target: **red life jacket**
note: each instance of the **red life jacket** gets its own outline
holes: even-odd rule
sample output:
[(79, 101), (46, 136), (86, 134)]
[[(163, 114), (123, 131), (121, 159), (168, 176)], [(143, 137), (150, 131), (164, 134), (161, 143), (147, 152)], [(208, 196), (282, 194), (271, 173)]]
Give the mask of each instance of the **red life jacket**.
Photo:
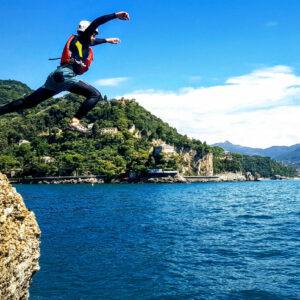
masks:
[[(70, 45), (74, 38), (76, 38), (76, 36), (75, 35), (71, 35), (68, 40), (63, 50), (61, 58), (61, 65), (72, 64), (72, 54), (70, 50)], [(77, 64), (76, 67), (77, 73), (82, 74), (88, 71), (89, 68), (92, 62), (94, 57), (92, 48), (90, 46), (89, 49), (89, 53), (87, 58), (81, 60), (84, 65)], [(82, 45), (78, 40), (75, 44), (77, 46), (80, 56), (82, 56), (82, 53), (80, 53), (80, 51), (82, 52)], [(77, 43), (79, 43), (78, 47), (77, 44)], [(81, 50), (80, 48), (81, 46)]]

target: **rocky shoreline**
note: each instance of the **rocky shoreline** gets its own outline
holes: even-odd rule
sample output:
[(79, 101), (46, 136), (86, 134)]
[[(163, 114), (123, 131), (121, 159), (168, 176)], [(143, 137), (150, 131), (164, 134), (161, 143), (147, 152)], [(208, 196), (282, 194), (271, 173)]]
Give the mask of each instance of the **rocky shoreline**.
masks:
[(49, 181), (45, 180), (42, 180), (36, 183), (40, 184), (101, 184), (105, 183), (103, 179), (99, 179), (95, 177), (94, 178), (84, 179), (78, 178), (80, 179), (66, 179)]
[[(229, 173), (224, 173), (213, 176), (184, 176), (178, 173), (176, 175), (162, 176), (152, 176), (150, 175), (142, 177), (136, 177), (132, 178), (124, 177), (119, 177), (109, 180), (99, 176), (88, 176), (76, 177), (74, 176), (69, 178), (65, 177), (53, 177), (37, 178), (11, 179), (11, 183), (30, 184), (100, 184), (109, 183), (113, 184), (132, 183), (183, 183), (206, 182), (227, 182), (250, 181), (256, 181), (267, 180), (265, 179), (254, 176), (248, 171), (245, 175), (241, 172), (235, 173)], [(278, 177), (273, 178), (268, 179), (280, 180), (288, 178)]]

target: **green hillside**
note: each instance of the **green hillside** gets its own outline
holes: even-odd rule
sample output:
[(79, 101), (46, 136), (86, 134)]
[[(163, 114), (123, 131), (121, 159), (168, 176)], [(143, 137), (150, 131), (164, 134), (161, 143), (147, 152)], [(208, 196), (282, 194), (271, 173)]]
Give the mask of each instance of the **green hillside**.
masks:
[(291, 146), (274, 146), (264, 149), (260, 148), (256, 148), (246, 147), (238, 145), (233, 144), (228, 141), (214, 144), (211, 146), (218, 146), (223, 148), (223, 149), (232, 153), (237, 153), (245, 155), (269, 157), (277, 161), (282, 162), (285, 164), (293, 166), (300, 166), (300, 144), (296, 144)]
[(12, 80), (0, 80), (0, 105), (1, 105), (5, 104), (13, 99), (17, 99), (17, 98), (30, 92), (31, 90), (28, 86), (18, 81)]
[[(94, 123), (93, 132), (88, 136), (66, 130), (66, 125), (82, 102), (82, 98), (70, 94), (58, 99), (50, 99), (33, 109), (24, 111), (21, 115), (16, 113), (0, 117), (0, 171), (10, 175), (12, 171), (19, 177), (27, 176), (72, 175), (104, 175), (111, 177), (126, 174), (130, 171), (141, 173), (145, 172), (148, 168), (161, 168), (169, 170), (182, 168), (182, 158), (179, 152), (186, 152), (190, 150), (195, 150), (199, 159), (209, 152), (215, 153), (215, 171), (249, 171), (259, 173), (264, 176), (271, 176), (275, 174), (290, 176), (294, 175), (294, 170), (266, 158), (257, 157), (249, 159), (245, 156), (239, 156), (229, 160), (223, 159), (223, 149), (209, 146), (204, 142), (181, 135), (173, 128), (146, 110), (133, 100), (113, 101), (99, 103), (86, 119), (86, 123)], [(31, 90), (25, 85), (15, 81), (0, 81), (0, 103), (5, 103), (20, 96)], [(179, 154), (166, 157), (162, 155), (152, 156), (152, 141), (157, 139), (163, 140), (168, 144), (174, 145)]]
[(289, 164), (297, 166), (299, 169), (300, 165), (300, 145), (298, 144), (293, 151), (289, 151), (289, 152), (283, 155), (278, 156), (277, 155), (276, 160), (285, 162)]

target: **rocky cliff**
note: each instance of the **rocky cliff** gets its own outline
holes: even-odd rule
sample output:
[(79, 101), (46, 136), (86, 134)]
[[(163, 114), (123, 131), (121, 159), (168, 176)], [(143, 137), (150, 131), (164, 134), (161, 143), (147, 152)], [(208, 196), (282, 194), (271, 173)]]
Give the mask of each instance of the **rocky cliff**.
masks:
[(29, 211), (26, 207), (21, 197), (9, 183), (6, 177), (0, 173), (0, 299), (28, 299), (28, 291), (31, 279), (34, 273), (39, 270), (39, 265), (38, 260), (40, 255), (39, 240), (41, 233), (33, 212)]
[(180, 170), (182, 174), (187, 175), (208, 176), (213, 176), (213, 154), (211, 153), (206, 154), (204, 157), (200, 158), (197, 156), (197, 152), (195, 150), (191, 150), (187, 152), (179, 152), (182, 157), (183, 165), (182, 170)]

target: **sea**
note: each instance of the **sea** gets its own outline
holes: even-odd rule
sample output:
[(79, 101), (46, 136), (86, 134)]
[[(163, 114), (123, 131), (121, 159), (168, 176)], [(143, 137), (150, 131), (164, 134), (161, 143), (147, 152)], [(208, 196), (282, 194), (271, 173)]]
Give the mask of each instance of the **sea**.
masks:
[(42, 232), (41, 245), (40, 271), (34, 275), (30, 291), (30, 300), (47, 299), (226, 299), (234, 300), (243, 299), (300, 299), (300, 181), (294, 180), (279, 181), (215, 183), (169, 184), (35, 185), (15, 185), (17, 191), (21, 193), (28, 208), (34, 211)]

